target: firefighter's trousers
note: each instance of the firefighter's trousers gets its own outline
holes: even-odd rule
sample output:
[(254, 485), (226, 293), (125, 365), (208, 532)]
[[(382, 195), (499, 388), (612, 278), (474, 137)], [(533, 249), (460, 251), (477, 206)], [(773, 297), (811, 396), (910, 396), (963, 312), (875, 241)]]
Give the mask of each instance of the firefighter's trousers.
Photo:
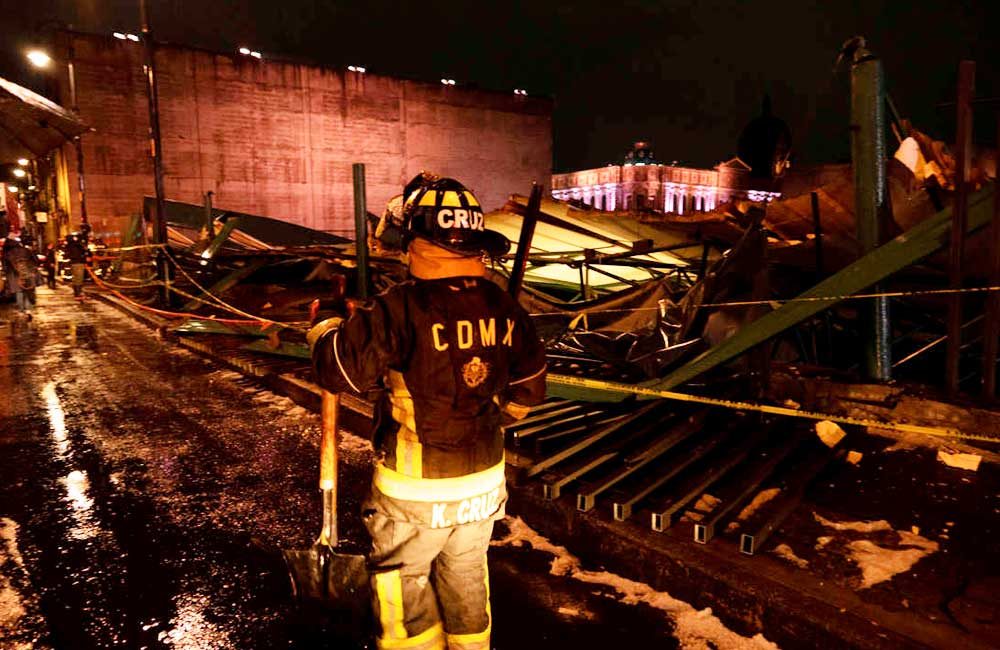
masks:
[(364, 519), (374, 542), (370, 562), (378, 648), (487, 650), (490, 646), (491, 618), (486, 556), (493, 527), (493, 519), (444, 528), (433, 528), (393, 518), (378, 510), (367, 510)]

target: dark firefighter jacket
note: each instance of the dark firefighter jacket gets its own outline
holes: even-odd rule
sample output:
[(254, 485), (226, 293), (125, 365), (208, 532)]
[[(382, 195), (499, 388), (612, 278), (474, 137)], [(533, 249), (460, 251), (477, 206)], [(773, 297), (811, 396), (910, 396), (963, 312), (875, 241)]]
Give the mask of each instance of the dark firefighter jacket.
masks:
[(78, 239), (74, 238), (68, 238), (65, 247), (64, 252), (69, 262), (73, 264), (82, 263), (86, 263), (88, 255), (88, 251), (85, 243)]
[(384, 387), (377, 406), (374, 444), (379, 457), (375, 470), (373, 498), (390, 516), (440, 528), (495, 516), (504, 503), (504, 447), (500, 427), (502, 410), (522, 416), (529, 406), (541, 402), (545, 393), (545, 351), (526, 312), (495, 284), (481, 277), (451, 277), (427, 280), (411, 280), (395, 286), (355, 312), (339, 329), (325, 333), (315, 344), (313, 356), (317, 376), (326, 390), (363, 392), (380, 386)]

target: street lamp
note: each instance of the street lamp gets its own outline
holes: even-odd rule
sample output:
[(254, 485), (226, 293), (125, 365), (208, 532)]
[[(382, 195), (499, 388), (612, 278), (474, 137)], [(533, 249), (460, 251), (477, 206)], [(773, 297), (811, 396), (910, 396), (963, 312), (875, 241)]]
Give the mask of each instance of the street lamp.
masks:
[(29, 160), (24, 158), (21, 158), (17, 160), (17, 164), (22, 167), (26, 167), (29, 163), (30, 162)]
[(33, 49), (28, 51), (26, 55), (29, 61), (37, 68), (46, 68), (51, 64), (52, 60), (50, 56), (45, 51), (38, 49)]
[(13, 170), (13, 175), (18, 178), (22, 178), (26, 177), (27, 174), (25, 170), (20, 168), (16, 168), (14, 169)]

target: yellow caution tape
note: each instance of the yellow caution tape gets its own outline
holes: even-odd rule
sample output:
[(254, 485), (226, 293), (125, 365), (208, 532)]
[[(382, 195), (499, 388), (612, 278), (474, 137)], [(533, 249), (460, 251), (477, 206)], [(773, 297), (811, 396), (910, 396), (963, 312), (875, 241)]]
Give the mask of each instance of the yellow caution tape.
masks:
[(815, 420), (827, 420), (838, 423), (896, 431), (906, 433), (916, 433), (946, 438), (992, 442), (1000, 442), (1000, 438), (980, 434), (964, 432), (956, 428), (927, 426), (830, 414), (772, 405), (722, 399), (664, 390), (654, 389), (632, 384), (554, 374), (548, 374), (547, 383), (627, 394), (632, 394), (719, 407)]

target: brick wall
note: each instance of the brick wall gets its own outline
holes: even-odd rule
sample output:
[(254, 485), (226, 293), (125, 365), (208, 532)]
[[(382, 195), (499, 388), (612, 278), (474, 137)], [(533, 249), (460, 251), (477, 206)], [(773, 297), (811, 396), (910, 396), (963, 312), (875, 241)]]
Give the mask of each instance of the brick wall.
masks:
[[(269, 61), (163, 45), (157, 59), (166, 198), (199, 203), (205, 190), (215, 191), (215, 206), (279, 218), (322, 230), (349, 231), (353, 229), (352, 162), (366, 162), (368, 210), (377, 213), (411, 176), (423, 169), (456, 177), (475, 191), (487, 210), (501, 206), (511, 192), (527, 193), (533, 180), (547, 183), (552, 166), (551, 102), (546, 100), (318, 67)], [(154, 192), (147, 138), (148, 120), (140, 44), (92, 35), (65, 34), (62, 47), (64, 56), (72, 44), (76, 71), (78, 104), (83, 117), (96, 131), (84, 137), (88, 214), (97, 232), (119, 231), (125, 218), (140, 210), (142, 196)], [(75, 158), (69, 155), (69, 186), (76, 188)], [(61, 81), (64, 104), (69, 91), (65, 78)], [(78, 222), (78, 203), (73, 200), (73, 224)]]

